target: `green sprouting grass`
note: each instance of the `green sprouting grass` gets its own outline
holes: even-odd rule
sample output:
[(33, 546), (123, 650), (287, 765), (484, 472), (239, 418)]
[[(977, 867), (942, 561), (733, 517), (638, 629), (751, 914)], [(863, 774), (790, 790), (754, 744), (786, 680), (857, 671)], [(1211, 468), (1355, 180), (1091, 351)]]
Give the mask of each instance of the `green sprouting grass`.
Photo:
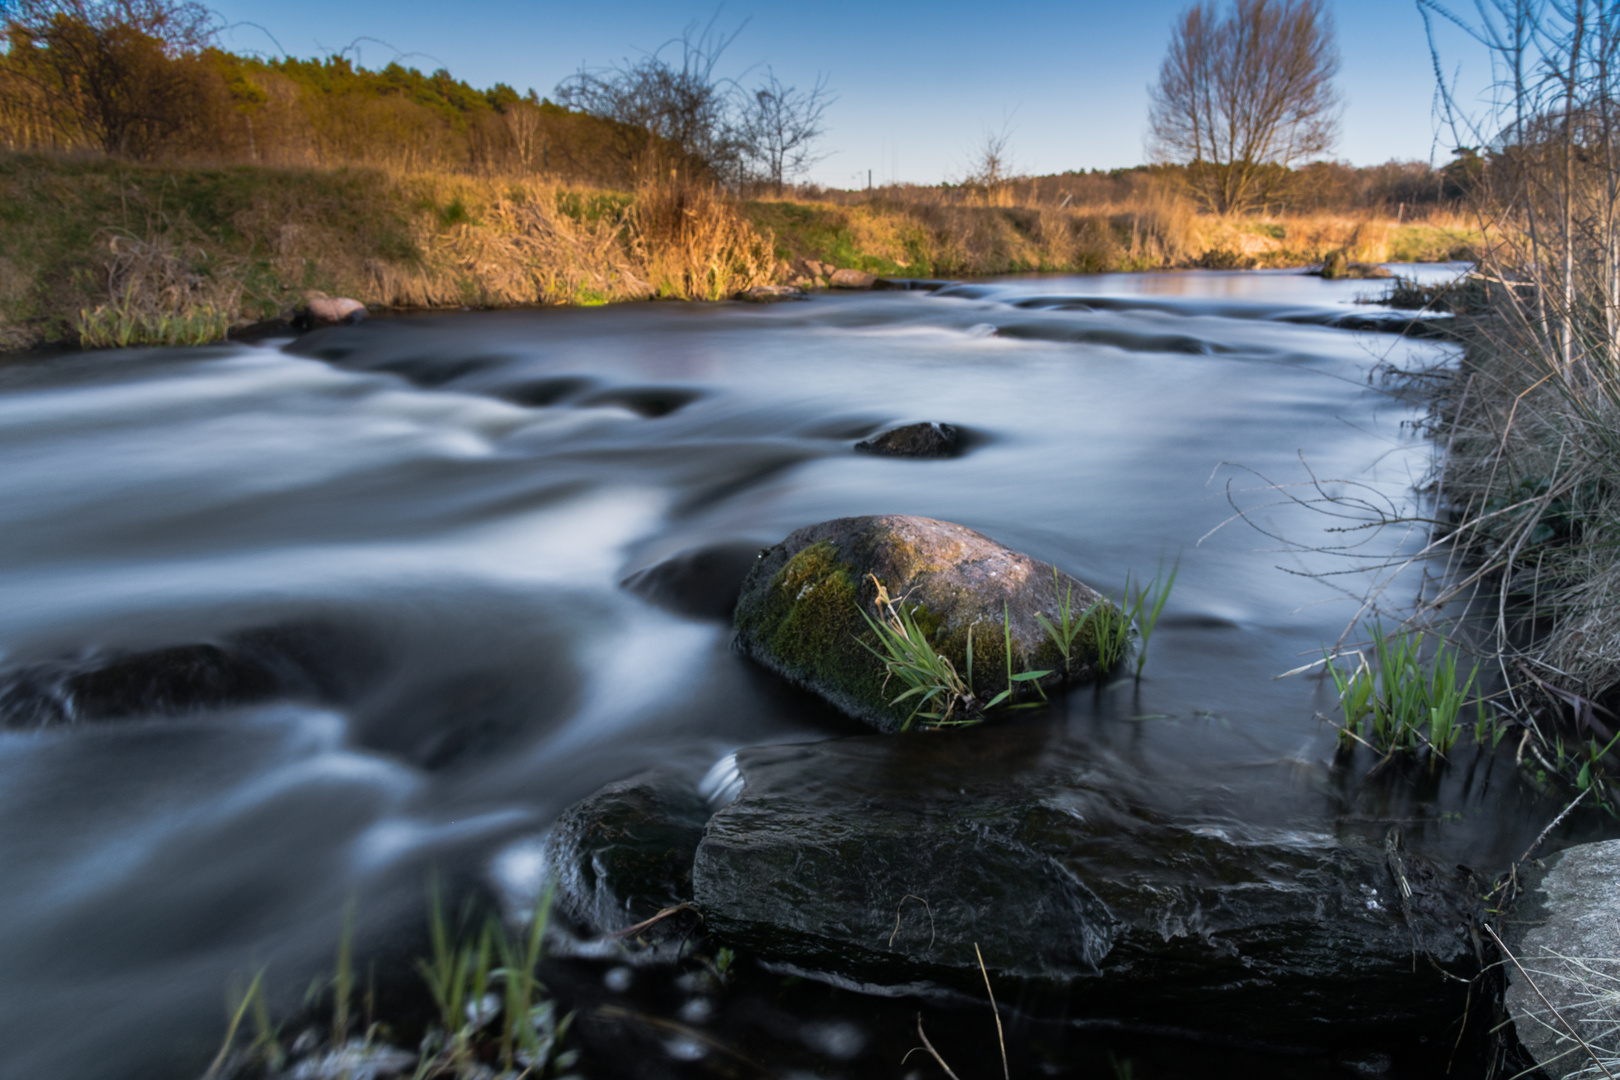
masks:
[(81, 342), (86, 348), (118, 348), (138, 346), (170, 346), (206, 344), (224, 340), (231, 325), (231, 313), (208, 305), (201, 305), (177, 314), (137, 310), (127, 303), (112, 302), (90, 309), (81, 309), (76, 323)]
[[(1376, 622), (1369, 627), (1374, 661), (1370, 662), (1358, 652), (1356, 667), (1346, 674), (1328, 657), (1327, 667), (1337, 688), (1343, 720), (1339, 736), (1341, 747), (1360, 742), (1386, 758), (1405, 753), (1430, 753), (1435, 761), (1448, 756), (1465, 729), (1460, 717), (1478, 676), (1478, 663), (1462, 679), (1457, 650), (1442, 643), (1431, 658), (1423, 659), (1424, 634), (1400, 632), (1389, 634)], [(1475, 739), (1483, 741), (1487, 725), (1483, 703), (1476, 695)]]
[[(901, 726), (904, 731), (919, 717), (936, 725), (946, 725), (976, 722), (980, 711), (970, 685), (957, 671), (951, 660), (934, 649), (916, 619), (916, 606), (907, 604), (903, 596), (897, 603), (890, 598), (883, 584), (870, 575), (877, 589), (876, 604), (880, 617), (874, 618), (857, 604), (857, 609), (877, 640), (877, 646), (860, 643), (884, 664), (887, 679), (897, 679), (904, 689), (889, 704), (911, 703), (911, 711)], [(971, 671), (971, 633), (967, 668)]]
[(906, 731), (918, 717), (938, 727), (980, 723), (988, 710), (1000, 707), (1020, 708), (1035, 704), (1009, 705), (1021, 684), (1032, 683), (1044, 699), (1039, 680), (1053, 673), (1049, 670), (1013, 672), (1010, 619), (1004, 602), (1003, 639), (1007, 686), (986, 701), (979, 701), (971, 682), (974, 665), (974, 635), (971, 626), (966, 634), (965, 678), (949, 658), (935, 650), (917, 619), (917, 606), (891, 599), (884, 585), (873, 575), (869, 575), (877, 590), (875, 603), (880, 617), (875, 618), (856, 606), (879, 644), (859, 643), (884, 664), (887, 679), (898, 679), (904, 689), (890, 702), (891, 706), (912, 702), (912, 710), (900, 728)]
[[(435, 886), (430, 906), (430, 954), (416, 963), (433, 1001), (438, 1017), (419, 1044), (413, 1080), (481, 1080), (492, 1075), (491, 1065), (498, 1066), (503, 1075), (535, 1078), (567, 1072), (577, 1062), (578, 1052), (560, 1050), (573, 1014), (562, 1015), (537, 975), (553, 893), (548, 889), (539, 900), (523, 933), (515, 938), (494, 914), (475, 926), (466, 909), (454, 923), (446, 917)], [(225, 1039), (204, 1080), (225, 1076), (257, 1075), (257, 1068), (278, 1075), (288, 1060), (265, 1004), (263, 969), (231, 1008)], [(351, 1039), (355, 982), (352, 955), (354, 912), (352, 903), (346, 910), (333, 977), (314, 982), (307, 1003), (320, 1004), (330, 993), (331, 1023), (326, 1053), (363, 1054), (382, 1047), (375, 1041), (386, 1035), (387, 1026), (367, 1021), (363, 1039)], [(256, 1021), (257, 1035), (243, 1051), (235, 1051), (239, 1031), (250, 1012)]]
[(1166, 578), (1161, 567), (1152, 582), (1133, 591), (1129, 573), (1126, 578), (1123, 604), (1105, 598), (1089, 606), (1077, 618), (1073, 614), (1072, 591), (1066, 593), (1059, 605), (1056, 623), (1037, 613), (1037, 618), (1064, 658), (1066, 673), (1071, 665), (1074, 641), (1090, 626), (1096, 643), (1099, 670), (1106, 672), (1115, 668), (1128, 655), (1134, 637), (1137, 647), (1134, 677), (1140, 679), (1152, 635), (1179, 573), (1179, 558)]
[(513, 941), (500, 919), (492, 914), (475, 933), (452, 934), (435, 889), (431, 909), (432, 956), (418, 961), (418, 968), (439, 1010), (439, 1023), (422, 1041), (418, 1078), (475, 1076), (490, 1051), (507, 1071), (518, 1067), (535, 1076), (552, 1063), (566, 1069), (572, 1057), (556, 1052), (572, 1017), (560, 1017), (537, 974), (552, 897), (550, 889), (542, 896), (522, 937)]

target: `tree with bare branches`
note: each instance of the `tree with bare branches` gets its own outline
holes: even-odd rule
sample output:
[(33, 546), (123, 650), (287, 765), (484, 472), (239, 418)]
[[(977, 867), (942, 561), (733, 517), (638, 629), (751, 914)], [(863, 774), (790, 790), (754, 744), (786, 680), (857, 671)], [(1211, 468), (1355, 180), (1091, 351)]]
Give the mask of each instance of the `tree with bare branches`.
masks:
[(1176, 24), (1157, 84), (1151, 87), (1149, 153), (1160, 161), (1185, 163), (1194, 195), (1218, 213), (1241, 213), (1274, 197), (1292, 165), (1329, 151), (1336, 139), (1339, 99), (1332, 82), (1340, 64), (1326, 0), (1237, 0), (1223, 13), (1212, 0), (1204, 0), (1184, 12)]
[(764, 78), (752, 94), (746, 96), (741, 112), (738, 132), (743, 152), (756, 175), (780, 193), (785, 183), (803, 175), (825, 156), (816, 151), (815, 143), (824, 133), (824, 112), (835, 99), (829, 93), (825, 79), (821, 76), (808, 90), (784, 85), (768, 66)]
[(557, 86), (556, 93), (559, 104), (620, 124), (621, 153), (640, 170), (650, 153), (672, 153), (686, 159), (679, 164), (706, 169), (720, 176), (735, 174), (740, 155), (731, 115), (734, 84), (716, 74), (717, 64), (740, 30), (727, 34), (718, 31), (712, 21), (700, 30), (695, 23), (656, 50), (638, 60), (603, 69), (583, 69)]

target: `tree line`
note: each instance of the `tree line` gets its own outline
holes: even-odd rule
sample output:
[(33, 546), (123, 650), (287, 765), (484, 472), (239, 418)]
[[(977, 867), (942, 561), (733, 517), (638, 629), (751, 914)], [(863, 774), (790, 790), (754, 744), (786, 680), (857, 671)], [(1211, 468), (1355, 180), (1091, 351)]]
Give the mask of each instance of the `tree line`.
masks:
[(767, 67), (750, 86), (719, 76), (717, 65), (734, 36), (691, 29), (650, 56), (614, 67), (581, 71), (555, 88), (556, 101), (500, 84), (480, 90), (440, 69), (429, 74), (395, 63), (369, 71), (340, 54), (317, 59), (267, 58), (234, 54), (216, 46), (217, 19), (208, 9), (187, 0), (0, 0), (0, 146), (12, 149), (95, 150), (130, 159), (252, 163), (279, 166), (381, 165), (408, 171), (545, 174), (564, 180), (626, 187), (655, 170), (673, 169), (736, 186), (760, 182), (781, 189), (813, 165), (830, 94), (822, 79), (806, 90), (784, 83)]

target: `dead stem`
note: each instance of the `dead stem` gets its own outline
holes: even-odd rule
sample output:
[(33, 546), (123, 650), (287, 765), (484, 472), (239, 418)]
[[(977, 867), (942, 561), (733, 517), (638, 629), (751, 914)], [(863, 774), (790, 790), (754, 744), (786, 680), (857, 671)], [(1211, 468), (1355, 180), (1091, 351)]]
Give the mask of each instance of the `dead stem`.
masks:
[(998, 1041), (1004, 1068), (1004, 1080), (1010, 1080), (1010, 1073), (1005, 1045), (1003, 1028), (982, 954), (977, 943), (974, 943), (975, 953), (984, 979), (992, 1010), (995, 1016), (998, 1035)]
[(1608, 1080), (1615, 1080), (1614, 1076), (1592, 1048), (1552, 1004), (1528, 973), (1489, 924), (1484, 924), (1484, 928), (1503, 954), (1519, 972), (1526, 982), (1550, 1012), (1582, 1048)]

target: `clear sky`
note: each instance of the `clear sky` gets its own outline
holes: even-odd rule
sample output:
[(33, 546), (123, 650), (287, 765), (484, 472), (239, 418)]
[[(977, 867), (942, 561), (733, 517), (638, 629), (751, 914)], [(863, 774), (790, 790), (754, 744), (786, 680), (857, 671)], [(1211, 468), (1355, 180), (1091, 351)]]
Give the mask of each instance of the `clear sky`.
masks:
[[(785, 84), (809, 85), (823, 73), (838, 99), (827, 112), (826, 157), (810, 177), (821, 184), (848, 187), (892, 180), (931, 183), (960, 176), (987, 132), (1007, 128), (1015, 170), (1030, 174), (1142, 164), (1148, 86), (1156, 77), (1174, 18), (1189, 0), (1034, 0), (910, 2), (830, 0), (810, 5), (731, 0), (718, 10), (718, 27), (742, 30), (723, 57), (721, 72), (744, 81), (768, 63)], [(318, 57), (348, 48), (367, 68), (394, 60), (429, 71), (440, 66), (480, 88), (498, 81), (545, 95), (579, 67), (611, 65), (656, 49), (692, 22), (707, 23), (717, 8), (628, 0), (560, 4), (545, 0), (462, 0), (454, 5), (413, 0), (217, 0), (213, 5), (233, 27), (223, 43), (236, 50)], [(1432, 112), (1434, 74), (1421, 19), (1412, 0), (1331, 0), (1342, 59), (1339, 85), (1345, 104), (1337, 156), (1360, 165), (1407, 158), (1449, 160), (1450, 139), (1438, 138)], [(1477, 59), (1455, 35), (1445, 45), (1448, 73)]]

